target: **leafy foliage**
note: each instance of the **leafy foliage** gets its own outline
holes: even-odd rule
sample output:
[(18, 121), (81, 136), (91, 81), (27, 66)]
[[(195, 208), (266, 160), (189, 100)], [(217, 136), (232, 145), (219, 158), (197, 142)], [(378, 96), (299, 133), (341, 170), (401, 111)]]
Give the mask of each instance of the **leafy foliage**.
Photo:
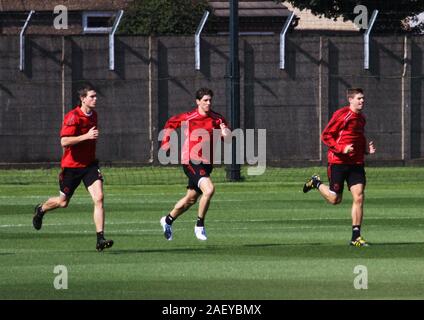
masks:
[(202, 0), (135, 0), (126, 11), (123, 17), (119, 31), (120, 34), (134, 34), (149, 35), (166, 34), (173, 35), (194, 34), (204, 12), (208, 7), (208, 0)]
[[(309, 9), (316, 15), (335, 19), (341, 17), (345, 21), (347, 20), (354, 21), (358, 14), (354, 12), (354, 8), (358, 5), (363, 5), (368, 9), (369, 18), (375, 9), (380, 10), (375, 24), (373, 27), (373, 32), (388, 32), (392, 33), (403, 32), (420, 32), (424, 31), (424, 22), (417, 21), (417, 15), (424, 11), (424, 1), (420, 0), (398, 0), (394, 1), (380, 0), (331, 0), (327, 1), (313, 0), (288, 0), (289, 3), (300, 9)], [(413, 22), (411, 26), (408, 22)]]

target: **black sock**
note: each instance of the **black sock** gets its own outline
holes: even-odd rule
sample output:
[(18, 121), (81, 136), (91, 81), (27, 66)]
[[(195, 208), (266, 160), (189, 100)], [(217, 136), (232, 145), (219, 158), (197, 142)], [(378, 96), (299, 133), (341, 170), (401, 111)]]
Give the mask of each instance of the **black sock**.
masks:
[(202, 218), (198, 217), (197, 219), (196, 226), (199, 227), (204, 227), (204, 218)]
[(360, 238), (360, 230), (361, 226), (359, 225), (353, 225), (352, 228), (352, 241), (356, 240), (359, 236)]
[(42, 216), (43, 216), (45, 212), (42, 210), (42, 205), (39, 205), (37, 208), (37, 215)]
[(315, 188), (319, 189), (319, 187), (322, 183), (320, 180), (316, 179), (315, 181), (315, 178), (312, 182), (312, 184)]
[(165, 220), (168, 225), (172, 225), (172, 224), (176, 218), (174, 218), (168, 214), (165, 219)]
[(102, 230), (101, 232), (97, 232), (97, 241), (99, 242), (101, 240), (105, 240), (104, 237), (104, 233)]

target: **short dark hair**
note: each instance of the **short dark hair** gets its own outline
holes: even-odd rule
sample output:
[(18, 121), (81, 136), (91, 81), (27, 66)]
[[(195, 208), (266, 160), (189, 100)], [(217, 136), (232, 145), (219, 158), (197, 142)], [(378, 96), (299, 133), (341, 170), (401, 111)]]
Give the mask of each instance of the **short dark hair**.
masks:
[(201, 88), (196, 91), (196, 99), (200, 100), (201, 99), (204, 97), (202, 96), (209, 95), (212, 99), (213, 95), (213, 91), (211, 89), (207, 88)]
[(96, 91), (96, 89), (90, 84), (86, 84), (82, 86), (81, 86), (78, 91), (77, 90), (79, 101), (81, 98), (82, 97), (86, 97), (88, 92), (91, 91)]
[(349, 98), (353, 98), (356, 94), (364, 94), (364, 90), (361, 88), (351, 88), (347, 89), (347, 96), (348, 100)]

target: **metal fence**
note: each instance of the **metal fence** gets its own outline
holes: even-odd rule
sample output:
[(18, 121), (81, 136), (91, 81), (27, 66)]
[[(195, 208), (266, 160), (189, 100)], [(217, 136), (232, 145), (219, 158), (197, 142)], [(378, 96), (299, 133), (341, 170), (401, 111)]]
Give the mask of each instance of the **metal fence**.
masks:
[[(75, 93), (80, 83), (89, 82), (96, 86), (99, 94), (98, 108), (101, 137), (98, 143), (98, 157), (111, 165), (137, 165), (157, 163), (158, 134), (168, 117), (177, 113), (190, 110), (194, 105), (194, 91), (201, 86), (211, 87), (215, 91), (214, 110), (225, 115), (227, 107), (227, 64), (229, 53), (228, 38), (224, 36), (203, 36), (200, 43), (200, 70), (195, 69), (195, 46), (193, 37), (157, 37), (123, 36), (115, 37), (115, 70), (109, 70), (109, 45), (107, 36), (26, 36), (25, 69), (20, 71), (19, 36), (0, 36), (0, 164), (7, 165), (53, 164), (60, 160), (62, 150), (59, 143), (59, 132), (63, 115), (77, 102)], [(319, 139), (320, 133), (331, 115), (336, 109), (347, 104), (345, 90), (349, 87), (364, 87), (366, 96), (367, 136), (375, 142), (379, 150), (373, 161), (382, 164), (416, 164), (424, 157), (423, 51), (424, 40), (423, 36), (375, 36), (370, 39), (370, 69), (364, 69), (364, 41), (361, 35), (288, 35), (285, 44), (285, 69), (280, 69), (280, 36), (242, 36), (239, 41), (241, 104), (241, 126), (245, 129), (267, 129), (267, 165), (284, 166), (320, 165), (326, 162), (325, 149)]]

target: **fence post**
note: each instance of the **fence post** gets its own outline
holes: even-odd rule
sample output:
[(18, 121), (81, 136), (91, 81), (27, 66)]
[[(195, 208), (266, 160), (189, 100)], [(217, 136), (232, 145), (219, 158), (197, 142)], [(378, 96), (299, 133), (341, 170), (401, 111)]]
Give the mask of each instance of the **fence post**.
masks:
[(21, 30), (20, 35), (20, 63), (19, 67), (20, 71), (24, 71), (25, 67), (25, 37), (24, 35), (27, 27), (32, 16), (35, 12), (34, 10), (31, 10)]
[(408, 162), (411, 158), (411, 93), (411, 41), (408, 42), (409, 38), (406, 34), (403, 38), (403, 46), (404, 50), (403, 55), (403, 67), (401, 81), (401, 102), (402, 106), (401, 115), (402, 123), (401, 125), (402, 129), (401, 156), (404, 163)]

